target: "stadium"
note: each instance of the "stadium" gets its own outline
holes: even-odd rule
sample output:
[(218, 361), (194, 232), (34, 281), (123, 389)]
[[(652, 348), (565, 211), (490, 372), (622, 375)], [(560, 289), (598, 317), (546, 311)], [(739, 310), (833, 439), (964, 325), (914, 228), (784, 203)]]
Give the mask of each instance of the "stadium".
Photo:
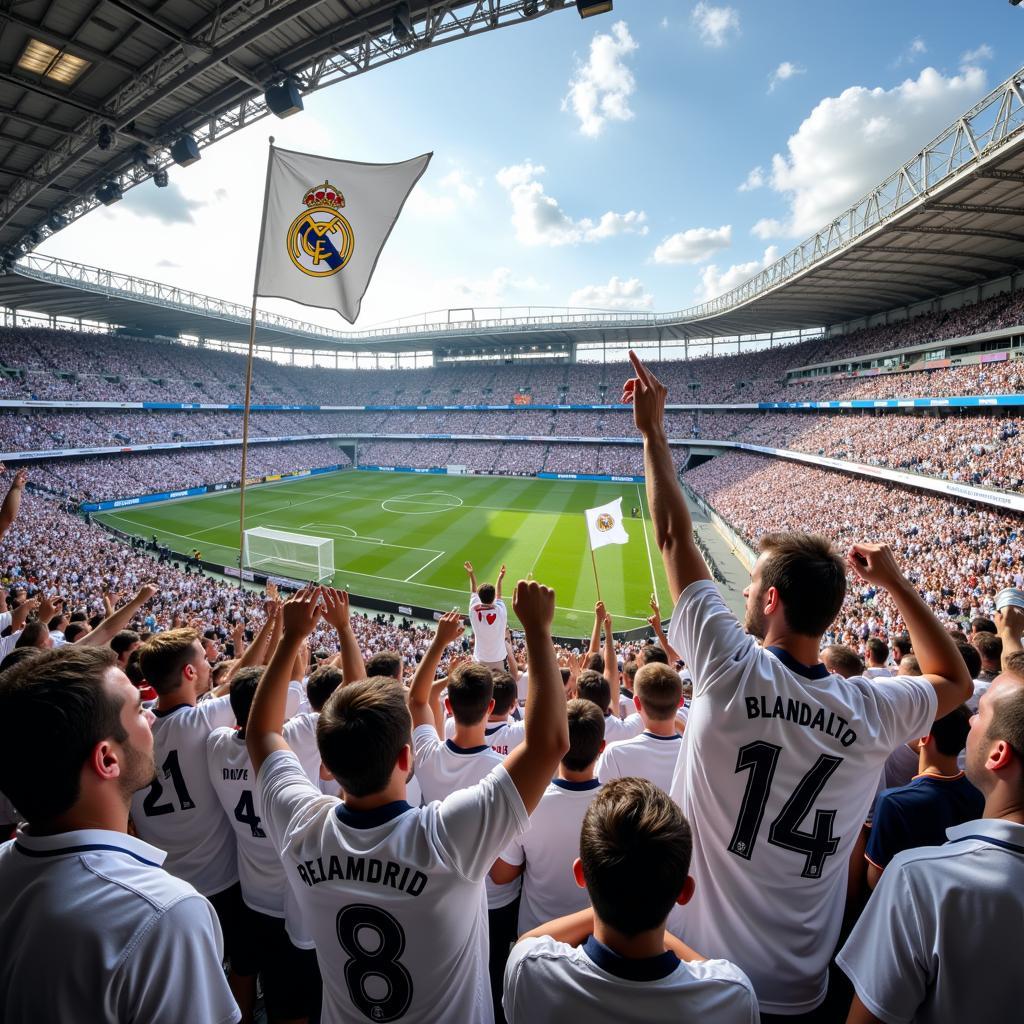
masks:
[[(985, 86), (929, 139), (893, 148), (903, 156), (789, 249), (719, 274), (706, 257), (647, 262), (679, 265), (723, 287), (658, 313), (650, 301), (601, 308), (455, 301), (434, 312), (340, 326), (334, 302), (246, 302), (61, 255), (62, 238), (100, 252), (105, 212), (175, 191), (205, 155), (256, 125), (298, 125), (353, 81), (371, 90), (381, 68), (442, 59), (455, 64), (491, 35), (536, 39), (569, 22), (593, 54), (631, 37), (607, 0), (221, 4), (37, 1), (3, 10), (0, 30), (0, 457), (9, 495), (0, 509), (0, 1019), (21, 1020), (965, 1020), (1014, 1011), (1014, 973), (1000, 951), (1024, 937), (1024, 68)], [(85, 963), (42, 998), (36, 970), (23, 966), (17, 943), (59, 949), (67, 922), (32, 902), (31, 858), (42, 864), (59, 834), (102, 836), (66, 848), (51, 876), (86, 908), (97, 878), (120, 878), (126, 861), (151, 865), (150, 905), (191, 900), (191, 917), (168, 919), (149, 955), (178, 963), (192, 988), (166, 995), (173, 978)], [(150, 722), (149, 770), (117, 807), (136, 759), (100, 750), (102, 714), (62, 709), (68, 674), (116, 670)], [(83, 754), (70, 769), (83, 787), (59, 807), (27, 784), (44, 742)], [(683, 20), (722, 60), (741, 14), (701, 2)], [(384, 886), (352, 883), (353, 858), (369, 855), (365, 835), (395, 821), (395, 835), (380, 840)], [(203, 200), (185, 217), (196, 249), (233, 219)], [(565, 220), (573, 245), (601, 239), (605, 220)], [(153, 920), (112, 897), (100, 925)], [(743, 922), (777, 929), (778, 950), (756, 950)], [(645, 213), (611, 214), (618, 232), (643, 237)], [(404, 683), (400, 713), (385, 706), (385, 677)], [(543, 174), (506, 186), (515, 210)], [(425, 216), (404, 194), (380, 246), (401, 217)], [(120, 993), (91, 1004), (82, 976)], [(412, 840), (414, 818), (431, 838), (433, 861)], [(787, 61), (767, 91), (807, 71)], [(443, 210), (439, 183), (412, 184)]]

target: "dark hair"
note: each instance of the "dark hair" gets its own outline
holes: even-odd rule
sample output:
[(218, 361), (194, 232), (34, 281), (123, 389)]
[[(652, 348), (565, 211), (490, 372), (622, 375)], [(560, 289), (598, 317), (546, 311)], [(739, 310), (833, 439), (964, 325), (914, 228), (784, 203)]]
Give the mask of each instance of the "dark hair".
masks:
[(598, 759), (604, 739), (605, 722), (603, 712), (591, 700), (575, 698), (567, 702), (567, 709), (569, 740), (569, 749), (560, 761), (567, 770), (578, 772), (586, 770)]
[(460, 665), (451, 676), (448, 683), (447, 694), (455, 721), (462, 725), (476, 725), (488, 714), (488, 707), (493, 696), (494, 682), (491, 670), (485, 666), (475, 662)]
[(179, 686), (182, 671), (194, 655), (193, 645), (201, 639), (197, 631), (190, 628), (179, 628), (161, 632), (155, 635), (139, 648), (140, 666), (148, 683), (160, 696), (171, 692)]
[(138, 649), (134, 649), (129, 656), (126, 664), (123, 670), (131, 682), (137, 687), (141, 687), (145, 682), (145, 678), (140, 665)]
[(325, 666), (315, 669), (308, 678), (306, 684), (306, 692), (310, 707), (315, 711), (320, 712), (329, 697), (343, 682), (343, 675), (341, 670), (335, 666)]
[(265, 666), (251, 666), (239, 670), (231, 680), (229, 688), (229, 699), (231, 708), (238, 726), (244, 734), (256, 690), (265, 670)]
[(402, 659), (400, 654), (394, 651), (383, 651), (372, 655), (366, 663), (367, 678), (378, 676), (387, 676), (396, 679), (401, 679)]
[(967, 635), (963, 630), (955, 627), (949, 627), (947, 631), (954, 641), (959, 644), (967, 642)]
[(680, 705), (682, 697), (682, 682), (678, 673), (666, 665), (655, 663), (643, 665), (637, 673), (635, 694), (646, 714), (655, 721), (667, 721), (674, 717)]
[(583, 699), (594, 703), (600, 710), (602, 715), (609, 710), (611, 699), (611, 688), (606, 678), (597, 671), (588, 669), (581, 672), (577, 680), (576, 690), (579, 697)]
[(837, 616), (846, 593), (846, 566), (827, 539), (819, 535), (799, 532), (787, 533), (768, 533), (760, 538), (759, 551), (766, 556), (761, 569), (761, 590), (775, 587), (781, 601), (785, 620), (790, 629), (803, 636), (820, 637)]
[(1001, 637), (986, 632), (976, 633), (972, 643), (978, 651), (984, 663), (994, 664), (998, 670), (1002, 653), (1003, 644)]
[(948, 757), (955, 757), (964, 749), (970, 729), (970, 721), (972, 714), (967, 705), (961, 705), (951, 712), (935, 721), (929, 731), (939, 753)]
[[(1007, 687), (993, 700), (988, 698), (994, 708), (986, 736), (987, 740), (1005, 740), (1013, 749), (1019, 758), (1024, 758), (1024, 684), (1024, 677), (1017, 676), (1017, 685), (1011, 689)], [(7, 794), (15, 804), (13, 794)], [(0, 790), (4, 789), (0, 779)]]
[(667, 654), (659, 645), (651, 644), (646, 644), (640, 651), (638, 655), (638, 666), (642, 657), (643, 665), (652, 664), (659, 664), (668, 665), (668, 658)]
[(584, 660), (584, 668), (598, 672), (599, 674), (603, 674), (606, 666), (601, 652), (594, 652), (587, 655)]
[(902, 634), (892, 639), (892, 646), (894, 651), (899, 651), (901, 658), (913, 652), (911, 640), (908, 634)]
[(867, 640), (865, 645), (867, 653), (872, 661), (883, 666), (889, 655), (889, 646), (881, 639), (876, 637), (872, 637)]
[(689, 824), (679, 808), (665, 792), (647, 780), (633, 777), (611, 780), (598, 790), (585, 815), (580, 835), (580, 857), (588, 893), (597, 917), (624, 936), (633, 936), (662, 926), (683, 889), (688, 875), (692, 849), (692, 839)]
[(49, 631), (47, 626), (39, 620), (32, 620), (25, 625), (15, 644), (15, 648), (31, 647), (36, 648), (43, 648), (46, 640), (49, 636)]
[(125, 629), (118, 632), (110, 641), (110, 646), (119, 656), (130, 649), (132, 645), (140, 641), (140, 637), (138, 633), (132, 630)]
[(0, 673), (5, 672), (27, 660), (31, 659), (43, 653), (44, 649), (30, 646), (17, 647), (8, 653), (0, 663)]
[(490, 605), (495, 601), (496, 595), (495, 587), (491, 584), (481, 584), (478, 589), (478, 595), (481, 602), (486, 605)]
[(981, 671), (982, 664), (980, 652), (973, 645), (968, 642), (957, 642), (957, 647), (966, 665), (972, 679), (977, 678)]
[(105, 684), (107, 672), (117, 659), (110, 647), (65, 647), (40, 652), (0, 675), (0, 789), (30, 823), (50, 821), (73, 806), (79, 798), (82, 768), (97, 744), (108, 738), (121, 743), (128, 738), (120, 719), (123, 701), (110, 693)]
[(571, 678), (571, 672), (569, 668), (563, 666), (559, 668), (563, 687), (567, 687)]
[(827, 668), (846, 678), (862, 675), (865, 667), (864, 662), (857, 652), (847, 645), (841, 644), (834, 644), (825, 648), (821, 653), (821, 657)]
[(518, 701), (518, 684), (511, 674), (503, 671), (492, 671), (494, 708), (491, 713), (494, 718), (507, 716)]
[(970, 622), (970, 629), (977, 634), (997, 634), (997, 629), (994, 621), (986, 617), (980, 616), (976, 616)]
[(363, 797), (382, 791), (388, 784), (402, 748), (411, 743), (412, 720), (407, 706), (404, 687), (391, 677), (374, 677), (338, 688), (328, 697), (317, 722), (317, 741), (322, 761), (346, 793), (356, 797)]

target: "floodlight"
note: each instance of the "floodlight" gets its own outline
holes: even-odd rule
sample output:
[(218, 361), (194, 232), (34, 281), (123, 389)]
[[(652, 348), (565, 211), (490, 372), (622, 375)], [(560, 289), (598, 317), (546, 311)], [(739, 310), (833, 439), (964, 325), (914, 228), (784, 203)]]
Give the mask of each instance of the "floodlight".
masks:
[(409, 5), (405, 2), (401, 2), (394, 8), (392, 20), (392, 26), (393, 34), (397, 40), (404, 41), (410, 37), (413, 33), (412, 20)]
[(167, 187), (169, 183), (169, 178), (167, 170), (165, 168), (161, 168), (153, 174), (153, 180), (156, 187), (161, 188)]
[(60, 230), (67, 225), (67, 217), (58, 211), (53, 211), (47, 221), (49, 229), (55, 232)]
[(201, 157), (198, 145), (193, 136), (186, 134), (177, 138), (171, 145), (169, 149), (171, 157), (179, 166), (186, 167), (198, 161)]
[(294, 79), (288, 79), (283, 82), (267, 88), (265, 92), (265, 99), (268, 109), (278, 117), (283, 119), (303, 110), (303, 103), (298, 84)]
[(576, 7), (581, 18), (586, 18), (610, 12), (613, 7), (613, 0), (576, 0)]
[(120, 185), (115, 181), (111, 180), (106, 182), (98, 188), (94, 194), (96, 199), (106, 206), (110, 206), (121, 200), (123, 194)]
[(144, 146), (140, 145), (135, 147), (133, 154), (133, 162), (144, 171), (147, 173), (152, 173), (156, 171), (158, 166), (155, 158)]
[(113, 128), (108, 124), (101, 124), (97, 132), (97, 145), (100, 150), (106, 151), (113, 147), (115, 139), (115, 134)]

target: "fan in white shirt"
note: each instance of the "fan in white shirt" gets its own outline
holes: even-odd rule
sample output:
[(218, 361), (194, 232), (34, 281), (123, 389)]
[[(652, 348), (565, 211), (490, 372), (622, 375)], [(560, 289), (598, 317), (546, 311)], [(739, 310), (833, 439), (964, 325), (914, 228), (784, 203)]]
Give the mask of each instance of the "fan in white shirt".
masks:
[(472, 562), (466, 561), (464, 567), (469, 577), (471, 592), (469, 604), (469, 618), (474, 637), (474, 660), (491, 668), (503, 669), (507, 655), (505, 639), (507, 621), (507, 610), (502, 598), (502, 583), (507, 568), (502, 564), (495, 585), (483, 584), (478, 587)]
[(889, 656), (889, 648), (885, 641), (878, 637), (869, 637), (865, 643), (866, 665), (863, 675), (872, 679), (877, 678), (890, 677), (892, 673), (886, 663)]
[[(406, 779), (412, 766), (410, 709), (401, 686), (388, 679), (348, 682), (331, 696), (322, 712), (317, 734), (322, 758), (346, 794), (342, 803), (323, 796), (306, 778), (282, 736), (288, 673), (297, 650), (316, 626), (322, 607), (329, 618), (342, 595), (327, 588), (309, 588), (284, 606), (284, 634), (257, 691), (247, 726), (247, 743), (262, 792), (264, 820), (312, 931), (324, 980), (323, 1024), (359, 1019), (448, 1024), (470, 1020), (487, 1023), (493, 1016), (484, 966), (487, 937), (481, 881), (501, 849), (528, 825), (528, 815), (537, 805), (568, 744), (564, 699), (550, 634), (555, 594), (535, 582), (519, 581), (513, 604), (524, 629), (530, 661), (530, 705), (525, 742), (478, 784), (416, 810), (405, 803)], [(428, 655), (436, 666), (445, 647), (463, 631), (457, 612), (443, 617)], [(418, 723), (428, 725), (431, 708), (418, 699), (414, 706)]]
[(682, 699), (682, 684), (678, 673), (666, 665), (653, 662), (641, 667), (636, 674), (634, 699), (644, 731), (632, 738), (608, 744), (598, 765), (597, 775), (602, 783), (626, 776), (636, 776), (648, 779), (666, 792), (670, 789), (681, 744), (681, 736), (677, 729), (677, 715)]
[(490, 871), (492, 881), (507, 884), (522, 876), (522, 893), (516, 933), (520, 935), (545, 921), (581, 910), (588, 905), (586, 893), (573, 883), (572, 865), (579, 855), (579, 836), (584, 814), (601, 785), (594, 775), (594, 767), (604, 745), (605, 718), (591, 701), (574, 698), (567, 703), (570, 748), (561, 760), (557, 778), (553, 780), (530, 819), (530, 829), (506, 847)]
[[(752, 979), (763, 1013), (795, 1017), (813, 1012), (826, 997), (828, 960), (841, 928), (849, 858), (888, 754), (970, 696), (970, 677), (954, 643), (883, 545), (854, 544), (844, 563), (824, 539), (803, 534), (767, 535), (746, 591), (746, 632), (724, 603), (693, 540), (692, 523), (663, 426), (666, 389), (631, 352), (636, 377), (626, 382), (622, 399), (633, 403), (635, 424), (643, 436), (647, 487), (655, 534), (676, 606), (667, 635), (694, 677), (694, 695), (671, 792), (689, 818), (699, 823), (691, 866), (698, 890), (692, 908), (669, 924), (679, 935), (709, 955), (729, 955)], [(837, 616), (845, 594), (848, 569), (889, 594), (907, 627), (925, 677), (875, 681), (831, 675), (818, 659), (822, 636)]]
[(162, 870), (163, 851), (127, 834), (130, 794), (147, 785), (155, 772), (151, 718), (135, 688), (118, 668), (111, 648), (66, 645), (5, 673), (0, 685), (0, 785), (28, 821), (15, 839), (0, 846), (0, 1018), (7, 1022), (74, 1021), (109, 1024), (132, 1020), (156, 1024), (175, 1024), (182, 1020), (184, 992), (189, 1021), (212, 1024), (236, 1021), (241, 1017), (222, 970), (223, 949), (220, 928), (211, 904), (188, 883)]
[[(576, 692), (580, 698), (593, 702), (601, 711), (605, 720), (605, 741), (611, 743), (634, 737), (643, 731), (644, 724), (638, 713), (634, 712), (624, 719), (617, 713), (619, 696), (617, 692), (613, 701), (612, 688), (606, 676), (592, 669), (586, 669), (580, 673), (576, 683)], [(614, 706), (616, 711), (611, 711)]]
[[(525, 725), (523, 721), (511, 718), (511, 712), (517, 707), (518, 685), (513, 676), (506, 672), (492, 670), (493, 684), (493, 708), (487, 719), (484, 731), (484, 739), (499, 756), (504, 758), (522, 742), (525, 734)], [(446, 739), (454, 739), (456, 730), (455, 717), (447, 716), (444, 723), (444, 734)]]
[(503, 1004), (509, 1024), (555, 1024), (566, 1020), (610, 1024), (633, 1020), (663, 1024), (700, 1020), (704, 1024), (757, 1024), (757, 1002), (750, 982), (737, 967), (725, 960), (706, 960), (665, 930), (669, 908), (688, 903), (694, 892), (694, 881), (688, 874), (692, 843), (689, 824), (667, 794), (646, 780), (625, 777), (601, 788), (586, 811), (579, 839), (579, 856), (572, 865), (577, 884), (585, 887), (592, 907), (547, 923), (526, 934), (514, 948), (506, 969)]

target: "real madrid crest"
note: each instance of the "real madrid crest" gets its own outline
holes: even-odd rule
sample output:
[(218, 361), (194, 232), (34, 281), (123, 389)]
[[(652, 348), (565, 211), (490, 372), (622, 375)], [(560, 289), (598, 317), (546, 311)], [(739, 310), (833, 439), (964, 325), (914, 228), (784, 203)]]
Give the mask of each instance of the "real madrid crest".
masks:
[(306, 208), (292, 223), (288, 231), (287, 242), (289, 258), (299, 270), (310, 276), (323, 277), (335, 274), (349, 262), (354, 249), (354, 234), (350, 224), (340, 211), (345, 205), (345, 199), (339, 189), (326, 182), (308, 190), (303, 199)]
[(602, 532), (606, 532), (612, 529), (615, 525), (615, 521), (612, 515), (606, 512), (602, 512), (596, 519), (596, 525), (598, 530)]

